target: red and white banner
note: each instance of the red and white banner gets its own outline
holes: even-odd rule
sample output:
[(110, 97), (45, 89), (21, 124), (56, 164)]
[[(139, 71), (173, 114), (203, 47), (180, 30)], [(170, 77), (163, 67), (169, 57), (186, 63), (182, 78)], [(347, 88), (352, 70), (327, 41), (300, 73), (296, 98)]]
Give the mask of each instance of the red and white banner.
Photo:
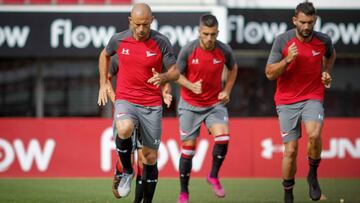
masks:
[[(111, 126), (111, 120), (105, 119), (62, 118), (58, 119), (11, 119), (1, 118), (0, 123), (0, 177), (108, 177), (112, 175), (116, 158), (115, 148)], [(283, 149), (277, 118), (230, 118), (230, 142), (228, 154), (221, 171), (221, 177), (281, 177), (281, 162)], [(360, 177), (360, 118), (345, 119), (341, 118), (326, 118), (322, 135), (323, 139), (323, 147), (322, 160), (319, 171), (320, 177)], [(161, 177), (178, 177), (178, 167), (181, 145), (179, 141), (178, 122), (177, 118), (165, 118), (163, 122), (163, 136), (159, 151), (158, 165)], [(198, 141), (197, 152), (193, 160), (193, 168), (192, 177), (204, 177), (209, 173), (212, 159), (212, 147), (214, 143), (212, 136), (208, 135), (207, 130), (203, 127)], [(308, 169), (306, 152), (308, 136), (304, 135), (300, 142), (298, 158), (298, 168), (297, 177), (305, 177)]]

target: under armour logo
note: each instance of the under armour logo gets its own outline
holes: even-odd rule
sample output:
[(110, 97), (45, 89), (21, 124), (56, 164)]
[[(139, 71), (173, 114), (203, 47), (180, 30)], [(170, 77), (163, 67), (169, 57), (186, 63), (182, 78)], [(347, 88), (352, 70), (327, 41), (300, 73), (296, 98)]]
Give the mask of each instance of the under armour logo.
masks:
[(325, 117), (321, 114), (319, 114), (318, 117), (319, 120), (323, 120), (324, 118)]
[(192, 59), (192, 64), (199, 64), (199, 59)]
[(123, 48), (121, 53), (124, 55), (129, 55), (129, 49), (127, 49)]
[(272, 159), (273, 155), (273, 153), (279, 153), (284, 151), (284, 146), (282, 144), (277, 145), (273, 144), (271, 137), (266, 139), (262, 140), (261, 144), (262, 148), (261, 156), (266, 159)]
[(161, 141), (160, 139), (155, 139), (154, 142), (155, 145), (159, 145)]

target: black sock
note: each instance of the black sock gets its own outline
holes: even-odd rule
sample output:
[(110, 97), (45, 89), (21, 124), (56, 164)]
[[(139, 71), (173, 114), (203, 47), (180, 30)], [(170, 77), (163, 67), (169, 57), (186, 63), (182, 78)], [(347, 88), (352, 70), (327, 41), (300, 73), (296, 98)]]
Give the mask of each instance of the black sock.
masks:
[(284, 198), (285, 202), (292, 202), (293, 198), (294, 200), (293, 193), (293, 188), (295, 184), (295, 183), (294, 179), (286, 180), (284, 179), (282, 183), (284, 190), (285, 194)]
[(141, 202), (143, 198), (143, 193), (142, 184), (141, 175), (138, 174), (136, 178), (136, 182), (135, 195), (134, 203), (141, 203)]
[(154, 165), (149, 165), (143, 164), (142, 182), (144, 198), (144, 203), (151, 203), (155, 192), (156, 186), (158, 179), (158, 172), (157, 163)]
[(319, 159), (315, 160), (309, 157), (308, 158), (309, 167), (308, 178), (317, 179), (317, 171), (319, 164), (321, 160), (322, 159)]
[(215, 178), (219, 177), (218, 176), (219, 171), (222, 164), (225, 158), (226, 153), (227, 153), (228, 146), (227, 142), (226, 144), (215, 144), (213, 148), (213, 161), (211, 170), (210, 175), (210, 177)]
[(130, 174), (134, 172), (133, 171), (131, 160), (132, 142), (132, 141), (131, 137), (127, 139), (122, 139), (117, 136), (116, 136), (115, 140), (116, 146), (116, 150), (121, 161), (123, 167), (124, 173)]
[(180, 161), (179, 167), (180, 177), (181, 192), (189, 193), (188, 188), (188, 187), (190, 176), (191, 171), (192, 167), (192, 158), (185, 158), (181, 156)]

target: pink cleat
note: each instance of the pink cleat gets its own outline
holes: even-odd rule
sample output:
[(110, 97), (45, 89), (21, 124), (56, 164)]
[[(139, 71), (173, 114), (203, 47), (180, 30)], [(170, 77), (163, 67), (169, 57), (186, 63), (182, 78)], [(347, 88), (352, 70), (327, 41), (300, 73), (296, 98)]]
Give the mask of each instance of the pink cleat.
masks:
[(218, 198), (222, 198), (225, 197), (225, 192), (219, 180), (219, 178), (213, 178), (209, 176), (207, 178), (207, 182), (211, 185), (214, 193)]
[(178, 198), (178, 199), (177, 203), (189, 203), (189, 194), (185, 192), (181, 192)]

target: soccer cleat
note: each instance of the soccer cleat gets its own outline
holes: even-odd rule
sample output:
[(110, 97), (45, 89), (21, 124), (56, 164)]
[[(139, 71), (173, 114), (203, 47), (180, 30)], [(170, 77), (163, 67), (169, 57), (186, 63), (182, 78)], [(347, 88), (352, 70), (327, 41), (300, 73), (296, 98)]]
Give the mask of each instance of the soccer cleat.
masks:
[(189, 203), (189, 194), (185, 192), (181, 192), (178, 198), (178, 199), (177, 203)]
[(131, 188), (131, 183), (134, 176), (134, 172), (130, 173), (132, 174), (123, 173), (123, 174), (117, 188), (117, 191), (120, 197), (126, 197), (130, 194)]
[(217, 197), (221, 198), (225, 197), (225, 192), (219, 180), (219, 178), (213, 178), (209, 176), (207, 178), (207, 182), (211, 185), (214, 193)]
[(115, 174), (113, 178), (112, 187), (112, 191), (113, 195), (117, 198), (121, 198), (121, 197), (118, 192), (118, 189), (117, 189), (119, 185), (121, 179), (121, 175), (117, 175)]
[(321, 191), (320, 186), (318, 182), (317, 178), (312, 178), (308, 176), (307, 179), (307, 180), (309, 187), (309, 195), (311, 199), (311, 200), (316, 201), (320, 200), (321, 196)]
[(294, 202), (294, 198), (292, 190), (290, 191), (285, 191), (284, 196), (284, 203), (293, 203)]

